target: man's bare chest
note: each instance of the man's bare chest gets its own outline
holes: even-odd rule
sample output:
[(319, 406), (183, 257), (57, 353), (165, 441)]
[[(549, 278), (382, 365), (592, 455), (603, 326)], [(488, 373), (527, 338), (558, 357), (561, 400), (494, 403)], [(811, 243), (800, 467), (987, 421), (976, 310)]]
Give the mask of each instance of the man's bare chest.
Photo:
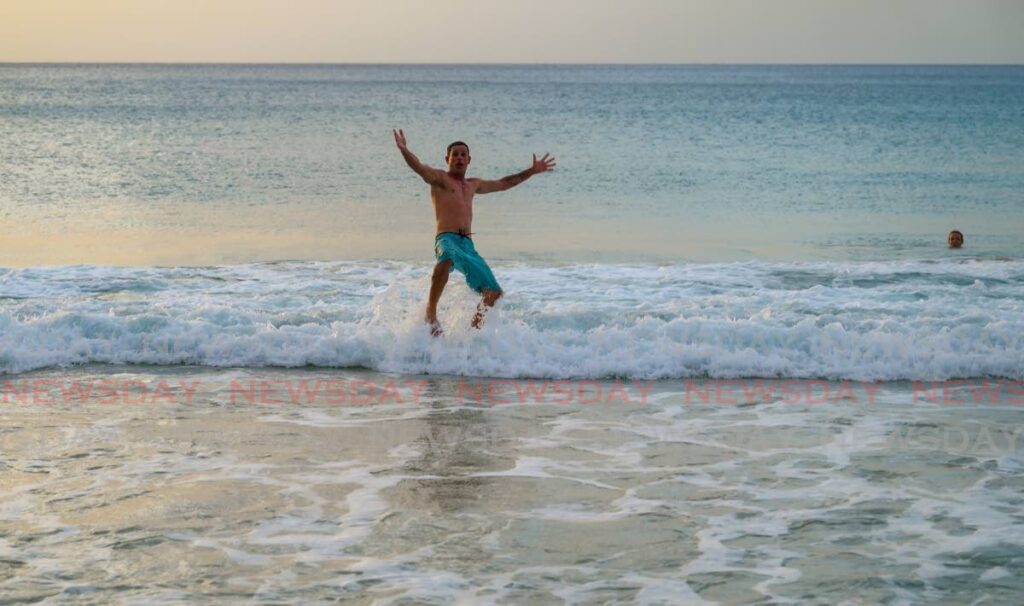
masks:
[(459, 207), (466, 207), (472, 204), (474, 192), (472, 184), (466, 183), (450, 183), (440, 187), (435, 186), (432, 192), (435, 203), (441, 205)]

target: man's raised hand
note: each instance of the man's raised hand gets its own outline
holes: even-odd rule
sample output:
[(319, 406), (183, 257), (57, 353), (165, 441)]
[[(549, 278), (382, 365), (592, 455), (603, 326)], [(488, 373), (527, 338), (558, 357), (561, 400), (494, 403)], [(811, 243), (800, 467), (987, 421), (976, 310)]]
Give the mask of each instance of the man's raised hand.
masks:
[(403, 150), (407, 149), (407, 145), (406, 138), (402, 129), (394, 129), (393, 132), (396, 144), (399, 149)]
[(553, 170), (556, 165), (555, 159), (553, 157), (549, 157), (549, 153), (545, 153), (543, 157), (539, 161), (535, 154), (533, 154), (533, 159), (532, 170), (533, 174), (539, 174)]

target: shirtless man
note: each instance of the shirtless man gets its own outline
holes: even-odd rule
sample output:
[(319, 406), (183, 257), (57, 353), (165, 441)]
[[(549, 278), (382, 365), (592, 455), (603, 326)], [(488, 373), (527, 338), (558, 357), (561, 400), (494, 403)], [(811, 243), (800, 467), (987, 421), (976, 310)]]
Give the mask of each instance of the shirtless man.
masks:
[(466, 171), (471, 161), (468, 145), (458, 140), (448, 146), (445, 159), (448, 167), (447, 171), (424, 165), (408, 148), (404, 132), (399, 128), (393, 132), (396, 144), (410, 168), (431, 186), (431, 196), (436, 218), (435, 255), (438, 263), (434, 267), (425, 318), (435, 336), (442, 334), (437, 317), (437, 304), (453, 267), (465, 275), (469, 287), (483, 297), (472, 322), (472, 327), (479, 328), (485, 313), (504, 294), (488, 265), (476, 251), (471, 238), (473, 194), (483, 194), (507, 190), (523, 182), (533, 175), (550, 171), (556, 166), (554, 158), (546, 154), (539, 160), (534, 153), (531, 167), (519, 173), (493, 181), (466, 177)]

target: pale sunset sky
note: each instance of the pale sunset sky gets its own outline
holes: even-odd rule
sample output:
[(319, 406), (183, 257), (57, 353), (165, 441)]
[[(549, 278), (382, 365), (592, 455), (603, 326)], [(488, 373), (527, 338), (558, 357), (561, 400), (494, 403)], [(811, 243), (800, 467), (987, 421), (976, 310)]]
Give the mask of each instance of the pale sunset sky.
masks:
[(544, 63), (1024, 63), (1024, 0), (346, 0), (0, 0), (0, 62), (91, 62)]

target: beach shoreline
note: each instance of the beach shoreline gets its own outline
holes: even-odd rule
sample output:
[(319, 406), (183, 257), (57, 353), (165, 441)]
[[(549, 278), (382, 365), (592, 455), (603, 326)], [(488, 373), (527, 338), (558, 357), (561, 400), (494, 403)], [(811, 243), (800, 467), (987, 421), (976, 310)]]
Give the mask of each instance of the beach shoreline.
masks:
[[(358, 602), (389, 598), (432, 601), (585, 599), (636, 600), (662, 592), (730, 603), (760, 599), (847, 599), (852, 582), (863, 600), (960, 600), (985, 594), (1000, 602), (1020, 592), (1020, 560), (1010, 555), (1024, 548), (1024, 538), (1008, 509), (1018, 495), (1024, 415), (1006, 396), (976, 404), (913, 403), (913, 383), (875, 383), (874, 402), (786, 403), (781, 399), (751, 404), (685, 403), (685, 383), (670, 380), (620, 386), (635, 401), (555, 402), (490, 401), (485, 389), (459, 394), (460, 377), (415, 376), (346, 369), (236, 369), (91, 365), (6, 376), (1, 380), (46, 380), (52, 397), (72, 382), (107, 381), (135, 387), (132, 399), (106, 402), (100, 390), (80, 402), (0, 403), (6, 468), (1, 474), (0, 523), (4, 560), (12, 563), (0, 586), (7, 597), (26, 599), (87, 595), (96, 600), (304, 601), (341, 596)], [(418, 397), (368, 403), (286, 402), (287, 387), (313, 379), (376, 387)], [(143, 402), (140, 385), (155, 393), (161, 382), (182, 398), (192, 384), (191, 400)], [(275, 387), (269, 401), (238, 399), (252, 384)], [(579, 381), (585, 392), (619, 393), (615, 381)], [(695, 380), (701, 394), (713, 389), (714, 379)], [(969, 385), (948, 389), (969, 398)]]

